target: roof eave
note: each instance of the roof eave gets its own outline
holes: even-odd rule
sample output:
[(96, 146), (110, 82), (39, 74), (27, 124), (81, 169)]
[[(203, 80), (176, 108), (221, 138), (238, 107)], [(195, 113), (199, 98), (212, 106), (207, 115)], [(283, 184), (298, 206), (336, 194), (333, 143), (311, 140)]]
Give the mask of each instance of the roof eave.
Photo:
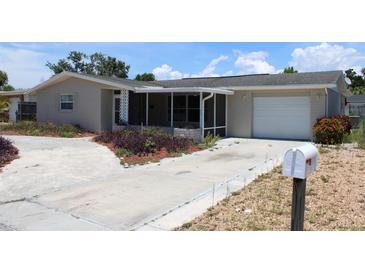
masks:
[(99, 79), (85, 75), (80, 74), (66, 71), (65, 71), (56, 75), (36, 86), (29, 90), (29, 93), (34, 94), (41, 89), (49, 86), (53, 84), (58, 81), (62, 81), (62, 79), (75, 78), (94, 82), (116, 88), (131, 90), (132, 90), (136, 89), (134, 87), (115, 82), (102, 79)]
[(135, 88), (135, 92), (138, 93), (169, 93), (173, 92), (176, 93), (201, 92), (213, 93), (227, 95), (233, 95), (234, 91), (226, 89), (218, 88), (195, 87), (188, 87), (168, 88), (163, 88), (154, 87), (150, 88)]
[(25, 95), (29, 93), (29, 91), (0, 91), (0, 96), (7, 96), (11, 97), (12, 96), (16, 96)]

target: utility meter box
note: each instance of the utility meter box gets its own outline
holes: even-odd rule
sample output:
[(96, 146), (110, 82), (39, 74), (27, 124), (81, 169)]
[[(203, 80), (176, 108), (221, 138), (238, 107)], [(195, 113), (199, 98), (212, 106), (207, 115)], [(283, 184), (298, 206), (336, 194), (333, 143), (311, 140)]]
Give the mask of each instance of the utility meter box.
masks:
[(317, 168), (318, 152), (317, 148), (309, 143), (302, 146), (297, 147), (289, 150), (285, 153), (283, 165), (283, 175), (285, 176), (297, 178), (301, 179), (305, 179)]

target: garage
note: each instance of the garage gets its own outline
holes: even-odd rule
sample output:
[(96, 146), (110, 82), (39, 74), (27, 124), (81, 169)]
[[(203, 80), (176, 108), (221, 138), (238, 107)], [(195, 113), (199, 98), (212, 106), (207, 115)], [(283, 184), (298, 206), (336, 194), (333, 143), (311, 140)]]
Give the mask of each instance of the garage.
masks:
[(293, 96), (289, 97), (279, 96), (272, 96), (268, 97), (253, 97), (253, 137), (258, 138), (288, 139), (307, 140), (311, 139), (310, 106), (310, 96)]

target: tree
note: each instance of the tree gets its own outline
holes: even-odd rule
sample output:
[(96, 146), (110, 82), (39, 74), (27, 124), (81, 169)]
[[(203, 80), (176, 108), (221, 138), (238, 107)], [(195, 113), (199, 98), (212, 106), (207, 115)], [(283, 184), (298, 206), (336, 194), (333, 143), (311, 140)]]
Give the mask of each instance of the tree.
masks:
[(91, 55), (87, 55), (84, 53), (76, 51), (71, 51), (67, 57), (61, 59), (56, 63), (47, 62), (46, 65), (49, 68), (56, 74), (66, 71), (96, 75), (107, 76), (114, 76), (120, 78), (128, 78), (128, 74), (130, 66), (125, 64), (124, 62), (113, 57), (108, 56), (101, 53), (95, 53)]
[(142, 74), (137, 74), (135, 78), (135, 80), (144, 81), (154, 81), (155, 79), (155, 75), (152, 73), (144, 73)]
[(295, 68), (293, 66), (289, 66), (285, 68), (284, 69), (283, 73), (285, 74), (292, 73), (298, 73), (297, 69), (296, 71)]
[(11, 85), (8, 84), (8, 77), (6, 72), (0, 70), (0, 90), (9, 91), (15, 90), (14, 89)]
[(346, 77), (350, 79), (351, 83), (349, 86), (350, 91), (354, 94), (359, 95), (365, 94), (365, 69), (364, 67), (361, 71), (362, 75), (357, 74), (357, 72), (353, 69), (349, 68), (351, 69), (346, 70), (345, 73)]

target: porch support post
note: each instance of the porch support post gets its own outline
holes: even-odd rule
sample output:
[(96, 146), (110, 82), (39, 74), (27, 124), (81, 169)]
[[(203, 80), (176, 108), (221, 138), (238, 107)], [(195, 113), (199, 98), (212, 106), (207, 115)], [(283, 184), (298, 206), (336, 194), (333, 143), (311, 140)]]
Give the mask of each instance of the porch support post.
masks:
[(228, 98), (226, 94), (225, 96), (225, 137), (227, 137), (228, 127), (227, 123), (228, 119)]
[(148, 117), (149, 111), (149, 94), (147, 91), (146, 96), (146, 126), (150, 125), (149, 124), (149, 120), (148, 122), (149, 119), (149, 115)]
[(170, 120), (170, 126), (172, 129), (174, 125), (173, 122), (174, 117), (173, 116), (173, 105), (174, 107), (173, 102), (173, 97), (174, 93), (172, 92), (171, 91), (171, 95), (170, 110), (170, 114), (171, 120), (170, 118), (171, 122)]
[(216, 136), (216, 93), (214, 93), (214, 99), (213, 97), (214, 101), (214, 129), (213, 133), (214, 131), (214, 136)]
[(204, 138), (204, 109), (203, 94), (204, 93), (200, 92), (200, 121), (201, 135), (202, 141)]

